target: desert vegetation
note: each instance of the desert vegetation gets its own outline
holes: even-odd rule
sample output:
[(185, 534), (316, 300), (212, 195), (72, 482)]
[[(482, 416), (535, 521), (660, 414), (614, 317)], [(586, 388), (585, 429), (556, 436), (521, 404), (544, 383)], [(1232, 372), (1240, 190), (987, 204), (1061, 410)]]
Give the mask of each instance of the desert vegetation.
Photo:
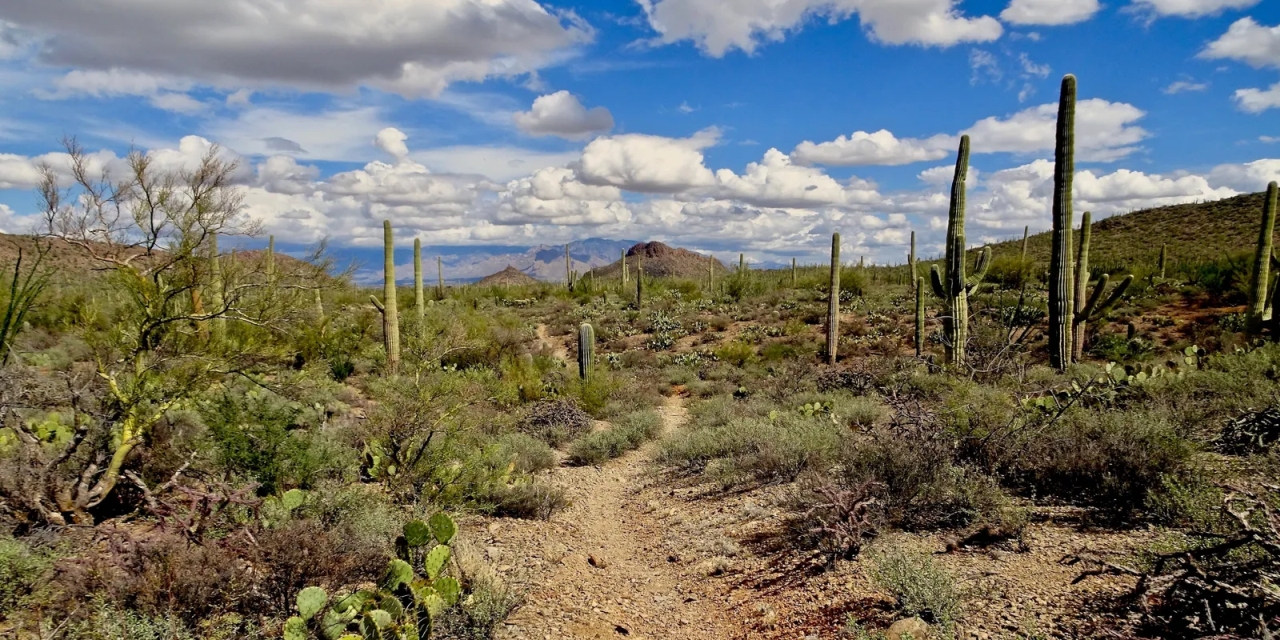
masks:
[[(625, 590), (680, 577), (680, 615), (657, 618), (666, 590), (644, 605), (627, 593), (585, 593), (583, 616), (607, 619), (606, 634), (676, 637), (1262, 637), (1280, 629), (1280, 343), (1274, 232), (1278, 187), (1228, 201), (1141, 212), (1097, 222), (1072, 208), (1075, 77), (1061, 87), (1051, 232), (982, 248), (965, 241), (965, 193), (970, 139), (959, 139), (943, 255), (928, 259), (911, 251), (905, 265), (871, 266), (842, 259), (836, 233), (827, 264), (761, 270), (653, 242), (638, 244), (607, 267), (576, 273), (568, 256), (562, 283), (533, 282), (513, 268), (468, 286), (424, 286), (420, 242), (413, 243), (414, 282), (400, 286), (395, 221), (384, 222), (384, 283), (376, 292), (355, 285), (320, 246), (303, 260), (266, 250), (226, 251), (228, 240), (257, 233), (216, 150), (191, 169), (172, 171), (135, 152), (126, 177), (97, 174), (81, 148), (68, 140), (72, 180), (47, 168), (40, 194), (46, 222), (38, 234), (0, 237), (0, 636), (23, 638), (403, 638), (594, 637), (565, 622), (569, 570), (612, 575)], [(1189, 217), (1204, 229), (1191, 237), (1178, 230)]]

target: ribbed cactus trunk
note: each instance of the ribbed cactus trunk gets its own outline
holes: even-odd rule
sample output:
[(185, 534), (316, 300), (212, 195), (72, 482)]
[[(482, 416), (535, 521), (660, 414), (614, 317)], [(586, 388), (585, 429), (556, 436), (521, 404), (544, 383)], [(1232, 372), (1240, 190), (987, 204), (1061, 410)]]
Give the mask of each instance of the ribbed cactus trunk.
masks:
[(969, 317), (968, 295), (979, 285), (990, 263), (990, 247), (986, 248), (979, 254), (974, 273), (971, 277), (966, 271), (965, 209), (967, 172), (970, 149), (969, 137), (965, 135), (960, 139), (951, 192), (944, 264), (945, 272), (940, 272), (936, 264), (931, 271), (931, 283), (935, 293), (944, 303), (943, 323), (945, 358), (947, 363), (954, 365), (963, 364), (965, 360)]
[(919, 277), (915, 283), (915, 349), (917, 357), (922, 357), (924, 352), (925, 340), (925, 282), (923, 277)]
[(829, 305), (827, 323), (827, 343), (826, 347), (828, 364), (834, 365), (837, 361), (838, 351), (840, 296), (840, 233), (833, 233), (832, 240), (829, 292)]
[(1159, 278), (1163, 281), (1166, 277), (1167, 251), (1167, 244), (1162, 244), (1158, 264)]
[(642, 258), (637, 254), (637, 264), (635, 280), (636, 280), (635, 295), (635, 300), (636, 308), (639, 309), (642, 307), (643, 297), (643, 263)]
[(595, 337), (594, 330), (591, 324), (587, 323), (580, 324), (578, 336), (578, 362), (580, 378), (584, 382), (588, 380), (591, 365), (594, 359)]
[(798, 281), (797, 264), (796, 258), (793, 257), (791, 260), (791, 286), (794, 290), (798, 285)]
[(1028, 253), (1029, 233), (1029, 225), (1024, 227), (1024, 234), (1021, 247), (1021, 252), (1020, 256), (1024, 263), (1027, 258)]
[(445, 297), (445, 285), (443, 275), (443, 270), (442, 257), (437, 255), (437, 269), (438, 273), (437, 294), (437, 298), (442, 301)]
[(1085, 339), (1087, 317), (1084, 313), (1088, 294), (1088, 284), (1090, 279), (1089, 256), (1091, 237), (1091, 212), (1085, 211), (1082, 216), (1075, 269), (1075, 289), (1073, 303), (1072, 342), (1072, 358), (1073, 362), (1079, 362), (1083, 355)]
[(714, 292), (715, 286), (715, 266), (716, 260), (713, 254), (708, 254), (708, 292)]
[(210, 292), (209, 299), (211, 312), (214, 316), (210, 322), (211, 330), (211, 339), (214, 344), (222, 343), (226, 336), (226, 323), (224, 315), (224, 284), (220, 262), (219, 238), (217, 233), (212, 233), (210, 237)]
[(1076, 97), (1076, 79), (1072, 74), (1062, 79), (1056, 131), (1054, 185), (1052, 208), (1052, 230), (1049, 279), (1048, 342), (1050, 365), (1060, 370), (1065, 369), (1071, 362), (1073, 344), (1071, 323), (1074, 310), (1074, 288), (1072, 269), (1072, 186), (1074, 171), (1074, 124)]
[(413, 249), (414, 282), (415, 304), (415, 309), (418, 322), (421, 323), (425, 317), (425, 295), (423, 281), (423, 272), (421, 256), (421, 240), (415, 237)]
[(622, 249), (621, 254), (621, 262), (622, 282), (624, 286), (628, 283), (628, 268), (626, 258), (626, 251)]
[(1269, 316), (1267, 307), (1270, 279), (1269, 275), (1273, 252), (1273, 238), (1275, 225), (1277, 198), (1277, 182), (1271, 182), (1268, 186), (1265, 198), (1258, 238), (1255, 250), (1255, 257), (1249, 285), (1249, 298), (1246, 313), (1246, 326), (1249, 333), (1255, 335), (1260, 334), (1266, 320)]
[(566, 244), (564, 248), (566, 273), (566, 281), (568, 289), (573, 290), (574, 280), (570, 255), (570, 245)]
[(743, 253), (740, 253), (739, 268), (739, 273), (745, 273), (746, 269), (746, 265), (744, 255)]
[(908, 260), (910, 271), (911, 282), (913, 286), (917, 286), (921, 280), (918, 274), (918, 267), (916, 247), (916, 234), (912, 230), (910, 237), (910, 248)]
[(395, 280), (394, 245), (392, 226), (389, 220), (383, 220), (384, 236), (384, 300), (380, 305), (376, 299), (372, 300), (383, 316), (384, 346), (386, 351), (388, 375), (398, 375), (400, 362), (400, 343), (397, 295)]

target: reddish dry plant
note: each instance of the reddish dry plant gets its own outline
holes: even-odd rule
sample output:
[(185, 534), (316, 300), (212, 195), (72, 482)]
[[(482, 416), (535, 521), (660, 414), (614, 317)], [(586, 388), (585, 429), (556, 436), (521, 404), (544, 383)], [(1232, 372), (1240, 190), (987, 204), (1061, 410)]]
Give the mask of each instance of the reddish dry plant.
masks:
[(864, 539), (874, 537), (878, 531), (875, 508), (880, 502), (872, 493), (885, 485), (879, 482), (867, 481), (851, 487), (845, 487), (827, 480), (816, 485), (813, 490), (820, 497), (820, 501), (804, 513), (803, 519), (812, 523), (807, 530), (808, 534), (818, 539), (820, 548), (828, 557), (828, 562), (855, 557), (860, 550)]

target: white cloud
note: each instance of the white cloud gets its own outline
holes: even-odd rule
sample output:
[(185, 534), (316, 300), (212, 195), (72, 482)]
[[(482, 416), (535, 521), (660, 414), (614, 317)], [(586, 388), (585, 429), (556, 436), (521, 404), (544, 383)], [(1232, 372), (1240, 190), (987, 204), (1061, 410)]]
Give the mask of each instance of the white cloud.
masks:
[(678, 139), (641, 134), (627, 134), (597, 138), (587, 145), (580, 160), (580, 173), (585, 183), (615, 186), (631, 191), (644, 192), (671, 193), (714, 184), (714, 175), (704, 164), (701, 150), (713, 145), (719, 140), (719, 129), (711, 128), (699, 132), (690, 138)]
[(789, 32), (800, 29), (807, 20), (823, 18), (833, 22), (849, 19), (856, 14), (872, 39), (891, 45), (914, 44), (948, 47), (963, 42), (985, 42), (1000, 38), (1003, 29), (997, 19), (987, 16), (968, 18), (957, 10), (957, 0), (914, 0), (907, 2), (896, 0), (745, 0), (729, 3), (718, 0), (639, 0), (651, 27), (659, 33), (658, 42), (667, 43), (691, 40), (707, 55), (720, 57), (733, 48), (752, 53), (764, 41), (782, 41)]
[[(882, 130), (874, 133), (858, 132), (824, 143), (802, 142), (792, 152), (793, 159), (804, 164), (823, 164), (837, 166), (868, 165), (898, 165), (943, 158), (951, 154), (958, 143), (958, 136), (941, 134), (925, 138), (898, 138), (888, 131)], [(1137, 150), (1137, 144), (1148, 137), (1148, 132), (1134, 124), (1145, 115), (1144, 111), (1125, 103), (1115, 103), (1096, 98), (1077, 102), (1076, 114), (1076, 147), (1078, 159), (1089, 161), (1111, 161), (1124, 157)], [(991, 153), (1004, 152), (1020, 154), (1036, 153), (1054, 148), (1057, 104), (1052, 103), (1026, 109), (1006, 117), (987, 117), (959, 133), (971, 135), (972, 153)]]
[(1252, 162), (1240, 164), (1226, 164), (1217, 166), (1210, 172), (1208, 177), (1213, 183), (1233, 188), (1243, 192), (1255, 192), (1265, 190), (1267, 184), (1272, 181), (1280, 181), (1280, 159), (1260, 159)]
[(1001, 20), (1018, 25), (1062, 25), (1078, 23), (1089, 19), (1101, 9), (1098, 0), (1012, 0), (1009, 5), (1000, 15)]
[(149, 102), (155, 107), (162, 110), (186, 114), (200, 113), (208, 109), (208, 105), (184, 93), (160, 93), (150, 98)]
[(1026, 53), (1020, 53), (1018, 59), (1022, 67), (1024, 76), (1029, 76), (1043, 78), (1047, 77), (1051, 71), (1051, 67), (1047, 64), (1038, 64), (1031, 60)]
[(1174, 95), (1186, 92), (1198, 92), (1206, 90), (1209, 86), (1208, 83), (1200, 83), (1188, 80), (1181, 80), (1173, 82), (1161, 90), (1168, 95)]
[(1133, 5), (1135, 9), (1159, 16), (1175, 16), (1189, 18), (1196, 18), (1214, 14), (1233, 9), (1245, 9), (1257, 4), (1261, 0), (1134, 0)]
[(242, 154), (251, 155), (271, 155), (284, 154), (311, 160), (350, 161), (367, 156), (370, 142), (386, 126), (378, 109), (370, 107), (309, 113), (301, 113), (266, 107), (252, 107), (241, 111), (233, 118), (215, 121), (207, 129), (214, 139)]
[(100, 71), (123, 69), (150, 74), (188, 78), (217, 86), (275, 86), (330, 90), (366, 86), (382, 88), (410, 96), (437, 96), (449, 83), (523, 74), (555, 61), (593, 37), (592, 29), (571, 13), (552, 14), (533, 0), (434, 0), (426, 3), (395, 0), (247, 0), (230, 4), (200, 0), (97, 0), (89, 12), (81, 0), (43, 0), (33, 3), (0, 3), (0, 17), (43, 38), (39, 59), (51, 65)]
[(409, 151), (406, 142), (408, 136), (398, 129), (391, 127), (380, 130), (376, 135), (374, 141), (376, 146), (396, 160), (401, 160), (405, 158), (409, 155)]
[(1280, 143), (1280, 136), (1272, 136), (1262, 135), (1257, 138), (1261, 142), (1270, 144), (1273, 143)]
[(1246, 88), (1237, 90), (1232, 96), (1241, 110), (1251, 113), (1260, 113), (1272, 108), (1280, 108), (1280, 82), (1274, 84), (1268, 89)]
[(550, 94), (541, 96), (534, 100), (530, 111), (514, 113), (513, 119), (517, 127), (523, 132), (538, 136), (553, 135), (574, 140), (587, 138), (594, 134), (607, 131), (613, 127), (614, 121), (608, 109), (603, 107), (585, 108), (577, 98), (567, 91), (563, 90)]
[(793, 165), (789, 156), (775, 149), (768, 149), (761, 161), (748, 164), (744, 173), (740, 176), (728, 169), (721, 169), (715, 172), (717, 185), (715, 196), (721, 199), (741, 201), (755, 206), (781, 208), (799, 208), (828, 205), (871, 204), (878, 201), (879, 197), (874, 188), (864, 183), (856, 182), (846, 186), (817, 169)]
[(996, 82), (1002, 79), (1003, 74), (997, 59), (991, 52), (975, 48), (970, 50), (969, 59), (969, 64), (972, 71), (970, 81), (971, 85), (976, 85), (985, 80)]
[(434, 171), (482, 176), (494, 181), (503, 182), (530, 175), (541, 168), (552, 166), (563, 166), (580, 158), (580, 153), (576, 151), (558, 152), (546, 152), (510, 146), (457, 145), (416, 150), (411, 152), (411, 158)]
[(832, 141), (818, 143), (803, 141), (792, 151), (792, 157), (801, 164), (820, 164), (836, 166), (878, 165), (899, 165), (939, 159), (947, 156), (947, 148), (956, 144), (954, 136), (939, 135), (926, 139), (898, 138), (892, 133), (884, 129), (871, 133), (858, 130), (847, 137), (842, 135)]
[(0, 153), (0, 189), (33, 189), (39, 185), (42, 177), (41, 173), (32, 160), (24, 156)]
[(1280, 25), (1273, 27), (1266, 27), (1259, 24), (1249, 17), (1235, 21), (1225, 33), (1199, 53), (1198, 57), (1209, 59), (1229, 59), (1244, 62), (1256, 68), (1271, 67), (1280, 68)]

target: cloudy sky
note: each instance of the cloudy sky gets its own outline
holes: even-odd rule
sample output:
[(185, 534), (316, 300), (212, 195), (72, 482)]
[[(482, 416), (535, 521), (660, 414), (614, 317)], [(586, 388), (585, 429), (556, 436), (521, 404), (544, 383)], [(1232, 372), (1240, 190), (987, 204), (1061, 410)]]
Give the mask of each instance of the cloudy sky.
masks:
[(20, 231), (30, 224), (37, 162), (60, 163), (59, 138), (73, 134), (104, 163), (136, 146), (181, 162), (216, 144), (238, 158), (249, 210), (283, 243), (310, 243), (327, 236), (337, 247), (360, 248), (380, 243), (381, 219), (393, 220), (406, 246), (415, 234), (428, 246), (551, 244), (590, 237), (648, 239), (767, 261), (820, 256), (833, 230), (845, 237), (845, 254), (900, 262), (910, 230), (921, 233), (924, 253), (940, 251), (952, 159), (960, 133), (972, 136), (968, 239), (975, 244), (1047, 228), (1057, 87), (1065, 72), (1079, 76), (1076, 205), (1100, 217), (1152, 205), (1213, 199), (1261, 189), (1280, 176), (1280, 3), (1273, 0), (587, 0), (538, 3), (533, 0), (17, 0), (0, 5), (0, 230)]

